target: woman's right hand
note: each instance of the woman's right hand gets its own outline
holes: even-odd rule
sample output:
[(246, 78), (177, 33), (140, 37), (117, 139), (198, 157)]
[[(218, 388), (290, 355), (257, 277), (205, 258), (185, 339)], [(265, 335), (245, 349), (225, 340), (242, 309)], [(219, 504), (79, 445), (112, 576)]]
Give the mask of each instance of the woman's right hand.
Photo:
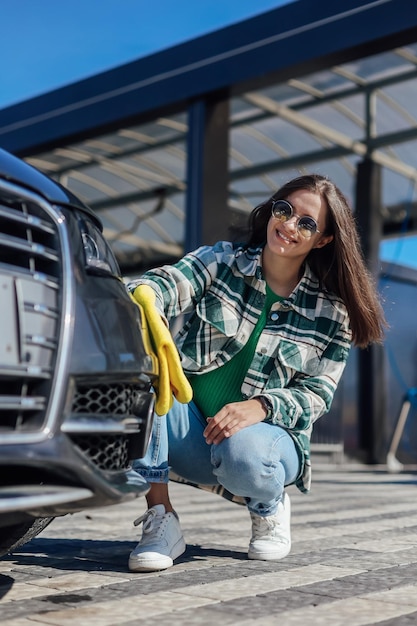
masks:
[(254, 399), (227, 404), (212, 417), (207, 419), (207, 425), (203, 433), (207, 444), (218, 444), (225, 438), (231, 437), (232, 435), (246, 427), (263, 421), (266, 415), (265, 410), (259, 401)]

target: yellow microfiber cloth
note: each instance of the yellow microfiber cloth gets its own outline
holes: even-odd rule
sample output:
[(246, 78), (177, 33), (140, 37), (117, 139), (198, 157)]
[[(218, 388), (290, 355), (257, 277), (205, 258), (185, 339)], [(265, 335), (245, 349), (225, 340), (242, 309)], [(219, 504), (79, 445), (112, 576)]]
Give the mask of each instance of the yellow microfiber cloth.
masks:
[(156, 398), (155, 410), (158, 415), (165, 415), (173, 404), (173, 395), (180, 403), (189, 403), (192, 398), (192, 388), (182, 369), (179, 354), (169, 330), (164, 323), (155, 305), (155, 293), (149, 285), (144, 284), (137, 286), (133, 293), (133, 299), (139, 305), (148, 328), (149, 333), (159, 365), (159, 375), (158, 380), (155, 384)]

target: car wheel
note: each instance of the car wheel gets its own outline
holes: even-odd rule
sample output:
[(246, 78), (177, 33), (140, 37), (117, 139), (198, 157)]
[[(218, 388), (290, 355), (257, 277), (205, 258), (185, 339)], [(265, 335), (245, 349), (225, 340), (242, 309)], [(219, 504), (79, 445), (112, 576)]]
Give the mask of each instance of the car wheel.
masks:
[(18, 524), (2, 527), (0, 527), (0, 556), (3, 556), (12, 552), (38, 535), (49, 523), (53, 521), (54, 517), (49, 517), (45, 518), (39, 518)]

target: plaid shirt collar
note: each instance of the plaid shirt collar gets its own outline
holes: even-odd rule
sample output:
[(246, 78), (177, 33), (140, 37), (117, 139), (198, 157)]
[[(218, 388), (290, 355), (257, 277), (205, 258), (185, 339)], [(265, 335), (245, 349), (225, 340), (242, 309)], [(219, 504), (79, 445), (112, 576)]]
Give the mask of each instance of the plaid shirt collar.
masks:
[[(314, 298), (313, 301), (310, 295), (319, 293), (320, 288), (318, 279), (311, 270), (307, 263), (305, 263), (303, 277), (293, 292), (281, 303), (281, 307), (287, 308), (293, 308), (296, 312), (310, 320), (316, 319), (316, 302)], [(236, 264), (241, 273), (249, 278), (254, 277), (258, 280), (264, 280), (262, 268), (262, 256), (263, 246), (248, 249), (241, 247), (237, 249), (235, 254)]]

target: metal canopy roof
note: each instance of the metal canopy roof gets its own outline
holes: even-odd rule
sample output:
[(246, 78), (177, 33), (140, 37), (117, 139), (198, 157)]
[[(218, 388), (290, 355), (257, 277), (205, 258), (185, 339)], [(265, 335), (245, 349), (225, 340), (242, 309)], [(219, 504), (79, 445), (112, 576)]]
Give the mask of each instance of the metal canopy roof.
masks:
[(229, 209), (245, 218), (251, 209), (289, 178), (303, 171), (318, 171), (330, 176), (354, 202), (356, 164), (368, 155), (383, 167), (383, 208), (387, 224), (414, 219), (414, 191), (417, 179), (417, 7), (401, 0), (379, 0), (365, 3), (345, 0), (338, 3), (301, 0), (290, 5), (93, 78), (0, 111), (0, 143), (70, 188), (99, 214), (122, 268), (134, 272), (183, 254), (187, 177), (188, 104), (195, 98), (206, 97), (212, 89), (227, 88), (230, 94), (229, 147)]

